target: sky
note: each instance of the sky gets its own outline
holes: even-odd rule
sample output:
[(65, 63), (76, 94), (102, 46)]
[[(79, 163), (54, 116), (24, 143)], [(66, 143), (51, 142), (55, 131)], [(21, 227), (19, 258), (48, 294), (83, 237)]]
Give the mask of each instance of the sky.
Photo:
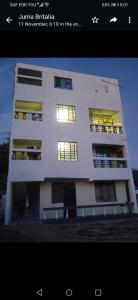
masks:
[(138, 58), (98, 58), (93, 58), (0, 58), (0, 143), (2, 143), (6, 134), (10, 129), (11, 123), (12, 99), (13, 94), (14, 74), (14, 67), (16, 63), (25, 63), (52, 68), (62, 69), (77, 72), (99, 76), (115, 78), (119, 80), (119, 84), (125, 88), (120, 88), (120, 90), (124, 117), (128, 144), (131, 162), (132, 167), (138, 169)]

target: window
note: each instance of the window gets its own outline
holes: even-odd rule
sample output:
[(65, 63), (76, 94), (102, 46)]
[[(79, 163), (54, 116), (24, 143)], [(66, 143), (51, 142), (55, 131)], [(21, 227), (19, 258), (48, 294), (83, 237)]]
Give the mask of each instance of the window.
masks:
[(75, 108), (74, 106), (61, 105), (57, 105), (57, 122), (61, 122), (74, 123), (76, 119)]
[(77, 161), (77, 143), (75, 142), (58, 142), (58, 160), (61, 161)]
[(110, 156), (109, 153), (109, 149), (100, 147), (95, 147), (96, 157), (109, 157)]
[(17, 83), (26, 84), (31, 85), (42, 86), (42, 80), (34, 79), (35, 78), (30, 78), (22, 77), (18, 76), (17, 79)]
[(94, 160), (94, 167), (97, 168), (109, 168), (110, 166), (110, 161), (108, 160)]
[(103, 123), (106, 123), (113, 124), (113, 120), (112, 115), (107, 116), (106, 114), (104, 117), (103, 115)]
[[(18, 74), (22, 76), (17, 76), (17, 83), (26, 84), (31, 85), (42, 86), (42, 80), (41, 80), (37, 78), (42, 78), (42, 73), (41, 71), (28, 69), (22, 68), (18, 68)], [(26, 76), (28, 77), (25, 77)], [(29, 77), (31, 78), (28, 78)]]
[(18, 73), (19, 75), (23, 75), (33, 77), (38, 77), (42, 78), (42, 72), (37, 70), (33, 70), (24, 68), (18, 68)]
[(64, 183), (60, 182), (53, 182), (52, 185), (52, 203), (63, 203), (64, 201)]
[(72, 89), (72, 79), (67, 78), (55, 77), (54, 78), (54, 87), (56, 88), (71, 89)]
[(117, 201), (116, 196), (115, 186), (114, 182), (97, 182), (96, 181), (95, 186), (96, 202), (115, 202)]
[(112, 115), (104, 115), (98, 114), (94, 116), (94, 123), (97, 124), (103, 124), (105, 123), (108, 124), (106, 123), (113, 124), (113, 120)]

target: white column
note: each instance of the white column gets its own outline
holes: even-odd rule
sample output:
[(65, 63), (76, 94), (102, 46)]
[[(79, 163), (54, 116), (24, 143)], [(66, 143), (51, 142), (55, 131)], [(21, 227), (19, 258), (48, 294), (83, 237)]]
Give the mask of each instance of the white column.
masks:
[(43, 219), (46, 220), (46, 211), (43, 211)]
[(69, 215), (68, 217), (68, 209), (66, 209), (66, 217), (68, 220)]
[(132, 175), (129, 181), (128, 180), (128, 185), (130, 196), (131, 203), (132, 201), (134, 204), (134, 208), (133, 206), (134, 212), (134, 213), (138, 214), (138, 207), (136, 197), (135, 189), (134, 184), (133, 178)]
[(106, 207), (104, 207), (104, 216), (106, 216)]
[(56, 210), (56, 219), (58, 219), (58, 210)]
[(92, 208), (92, 215), (95, 216), (95, 208)]
[(126, 214), (127, 213), (126, 206), (124, 206), (124, 214)]
[(115, 216), (117, 214), (116, 207), (116, 206), (113, 207), (114, 211)]

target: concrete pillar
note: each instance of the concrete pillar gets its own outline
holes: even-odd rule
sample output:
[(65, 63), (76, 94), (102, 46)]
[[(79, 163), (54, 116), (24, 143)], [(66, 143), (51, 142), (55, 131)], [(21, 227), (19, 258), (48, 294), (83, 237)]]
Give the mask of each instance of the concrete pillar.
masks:
[(134, 184), (133, 177), (131, 176), (128, 182), (128, 186), (130, 195), (130, 201), (134, 203), (134, 213), (138, 214), (136, 213), (138, 213), (138, 209), (136, 197), (135, 189)]

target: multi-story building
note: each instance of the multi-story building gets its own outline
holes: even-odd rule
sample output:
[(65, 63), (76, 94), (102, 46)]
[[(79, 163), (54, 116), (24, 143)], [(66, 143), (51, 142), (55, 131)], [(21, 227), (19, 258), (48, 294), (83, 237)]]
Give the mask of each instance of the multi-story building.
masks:
[(12, 124), (10, 139), (9, 170), (8, 177), (6, 201), (5, 222), (7, 224), (12, 220), (23, 216), (36, 217), (41, 219), (54, 218), (68, 218), (78, 216), (102, 215), (127, 213), (130, 208), (137, 214), (137, 205), (129, 157), (118, 82), (116, 79), (95, 76), (19, 63), (15, 68), (15, 79), (13, 101)]

